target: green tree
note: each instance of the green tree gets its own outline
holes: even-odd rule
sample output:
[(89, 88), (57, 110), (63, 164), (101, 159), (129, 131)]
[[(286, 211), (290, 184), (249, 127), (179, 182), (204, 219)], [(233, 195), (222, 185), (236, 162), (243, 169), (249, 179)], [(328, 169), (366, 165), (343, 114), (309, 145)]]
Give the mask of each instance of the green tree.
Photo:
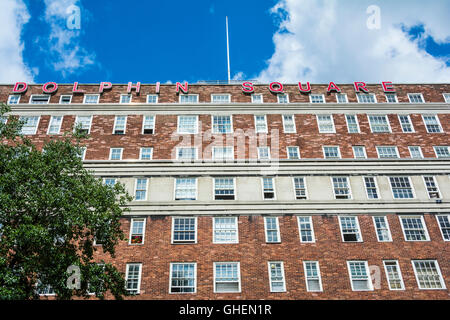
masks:
[[(127, 203), (132, 200), (122, 184), (116, 183), (113, 187), (104, 185), (101, 180), (83, 167), (80, 156), (82, 152), (81, 139), (87, 138), (76, 128), (75, 133), (67, 134), (59, 138), (49, 139), (39, 151), (30, 140), (19, 134), (23, 123), (16, 117), (9, 116), (5, 125), (5, 114), (12, 110), (3, 103), (0, 107), (0, 299), (39, 299), (38, 291), (51, 287), (58, 299), (69, 299), (76, 296), (87, 297), (92, 293), (102, 300), (109, 291), (117, 300), (127, 295), (123, 273), (119, 272), (112, 264), (94, 260), (94, 254), (98, 247), (94, 245), (95, 239), (101, 239), (103, 253), (115, 258), (115, 245), (126, 237), (120, 227), (120, 217), (128, 210)], [(67, 282), (77, 276), (68, 266), (78, 266), (81, 277), (79, 290), (74, 281)]]

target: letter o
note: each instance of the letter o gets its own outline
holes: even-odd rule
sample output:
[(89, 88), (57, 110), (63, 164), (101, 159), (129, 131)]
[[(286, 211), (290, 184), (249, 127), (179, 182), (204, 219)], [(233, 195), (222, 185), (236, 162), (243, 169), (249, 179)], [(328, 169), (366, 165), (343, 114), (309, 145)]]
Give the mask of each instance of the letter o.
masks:
[[(54, 82), (48, 82), (44, 84), (42, 88), (43, 92), (48, 94), (55, 93), (58, 89), (58, 85)], [(48, 88), (51, 87), (51, 89)]]

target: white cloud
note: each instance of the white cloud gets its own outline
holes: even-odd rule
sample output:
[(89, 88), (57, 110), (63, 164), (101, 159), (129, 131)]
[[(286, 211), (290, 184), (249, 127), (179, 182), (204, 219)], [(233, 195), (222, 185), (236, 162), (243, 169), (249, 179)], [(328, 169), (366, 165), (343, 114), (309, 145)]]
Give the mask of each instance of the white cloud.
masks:
[(95, 54), (88, 51), (80, 45), (80, 39), (81, 29), (74, 28), (68, 29), (67, 21), (72, 12), (70, 8), (80, 5), (79, 0), (44, 0), (46, 7), (44, 20), (50, 25), (50, 33), (47, 46), (51, 56), (51, 62), (56, 71), (60, 71), (64, 77), (94, 63), (95, 59)]
[(23, 56), (24, 45), (21, 39), (21, 35), (23, 27), (29, 20), (30, 16), (26, 7), (22, 0), (0, 0), (0, 19), (2, 26), (0, 29), (0, 83), (12, 83), (18, 81), (33, 82), (34, 76), (37, 72), (36, 68), (33, 70), (24, 63)]
[[(450, 0), (437, 0), (425, 2), (414, 0), (379, 1), (373, 0), (348, 0), (344, 2), (335, 0), (280, 0), (272, 9), (275, 20), (279, 22), (279, 29), (273, 37), (275, 52), (269, 60), (267, 68), (260, 72), (258, 77), (261, 82), (276, 81), (294, 83), (298, 81), (325, 82), (331, 81), (346, 82), (360, 81), (375, 82), (383, 81), (406, 82), (450, 82), (450, 69), (445, 62), (448, 57), (437, 58), (432, 56), (420, 47), (421, 39), (412, 39), (402, 30), (402, 26), (409, 27), (424, 24), (425, 36), (431, 36), (439, 43), (450, 43), (450, 20), (447, 15), (450, 10)], [(378, 5), (381, 10), (381, 29), (367, 29), (367, 19), (371, 16), (365, 12), (370, 5)]]

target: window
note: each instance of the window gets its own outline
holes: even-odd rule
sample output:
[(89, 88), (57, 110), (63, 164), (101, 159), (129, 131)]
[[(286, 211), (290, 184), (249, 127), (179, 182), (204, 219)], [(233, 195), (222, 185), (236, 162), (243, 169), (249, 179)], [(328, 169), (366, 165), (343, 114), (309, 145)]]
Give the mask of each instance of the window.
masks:
[(177, 130), (179, 134), (197, 134), (198, 132), (198, 117), (196, 116), (178, 116), (178, 130)]
[(420, 289), (446, 289), (444, 281), (442, 277), (440, 269), (438, 264), (436, 260), (412, 260), (413, 267), (417, 282)]
[(120, 95), (120, 103), (123, 104), (127, 104), (131, 103), (132, 98), (131, 94), (124, 94)]
[(318, 115), (316, 116), (319, 129), (319, 133), (335, 133), (335, 130), (334, 123), (332, 115)]
[(412, 187), (410, 181), (409, 177), (389, 177), (390, 181), (391, 188), (393, 193), (394, 199), (414, 198), (414, 195)]
[(399, 216), (406, 241), (428, 241), (429, 239), (428, 233), (426, 229), (425, 223), (422, 216)]
[(366, 93), (357, 93), (357, 97), (358, 103), (377, 103), (377, 101), (375, 95), (376, 94)]
[(85, 95), (84, 96), (84, 104), (98, 104), (99, 102), (99, 95), (97, 94), (87, 94)]
[(54, 290), (51, 285), (45, 285), (39, 280), (37, 281), (36, 290), (37, 294), (42, 295), (48, 296), (56, 294)]
[(438, 158), (449, 158), (450, 156), (450, 147), (448, 146), (433, 146), (434, 150), (437, 157)]
[(410, 103), (423, 103), (425, 102), (422, 94), (420, 93), (408, 93), (408, 96)]
[(297, 200), (303, 199), (307, 199), (306, 187), (305, 178), (303, 177), (294, 177), (293, 180), (294, 184), (295, 196)]
[(232, 125), (231, 116), (212, 116), (213, 120), (212, 119), (213, 125), (213, 133), (231, 133), (232, 131)]
[(430, 199), (437, 199), (441, 198), (438, 186), (434, 176), (424, 176), (423, 179)]
[(419, 146), (409, 146), (408, 149), (409, 149), (410, 157), (413, 158), (423, 158), (423, 153), (422, 155), (421, 147)]
[(450, 103), (450, 93), (443, 93), (444, 99), (446, 103)]
[(252, 93), (251, 98), (252, 103), (263, 103), (263, 95), (261, 94), (253, 94)]
[(182, 103), (188, 104), (197, 103), (199, 102), (197, 94), (181, 94), (179, 98), (179, 102)]
[(170, 263), (170, 288), (169, 293), (196, 293), (196, 263)]
[(197, 196), (197, 179), (195, 178), (176, 178), (175, 183), (175, 200), (196, 200)]
[(143, 134), (152, 134), (154, 133), (155, 121), (155, 116), (151, 116), (147, 115), (143, 117)]
[(348, 265), (351, 283), (352, 291), (369, 291), (373, 290), (373, 286), (370, 278), (369, 277), (369, 273), (367, 261), (347, 261)]
[(214, 292), (219, 293), (228, 293), (239, 292), (241, 291), (240, 278), (240, 267), (239, 262), (214, 262)]
[(147, 103), (151, 104), (155, 104), (158, 103), (158, 95), (152, 94), (154, 95), (147, 95)]
[(414, 128), (413, 126), (409, 115), (399, 115), (398, 117), (402, 128), (402, 131), (405, 133), (410, 133), (414, 132)]
[(284, 133), (296, 133), (296, 128), (294, 119), (294, 115), (282, 115), (283, 123), (283, 127)]
[(428, 133), (441, 133), (444, 131), (443, 130), (438, 117), (437, 115), (422, 115), (425, 126)]
[(114, 178), (105, 178), (103, 182), (104, 182), (104, 185), (112, 187), (115, 185), (116, 181), (116, 179)]
[(147, 198), (147, 179), (145, 178), (137, 178), (136, 181), (135, 200), (138, 201), (145, 201)]
[(332, 181), (335, 198), (336, 199), (351, 199), (351, 192), (348, 177), (331, 177)]
[(341, 158), (340, 154), (340, 150), (338, 146), (323, 146), (323, 151), (325, 160), (326, 159), (339, 159)]
[(47, 134), (59, 134), (61, 128), (63, 116), (52, 116), (50, 120), (50, 122)]
[(346, 115), (346, 120), (349, 134), (350, 133), (358, 133), (360, 132), (358, 120), (356, 115)]
[(390, 261), (383, 261), (383, 263), (386, 275), (390, 290), (404, 290), (404, 285), (398, 261), (394, 260)]
[(214, 103), (229, 103), (231, 102), (231, 98), (230, 94), (212, 94), (211, 97), (211, 102)]
[(197, 218), (193, 217), (172, 217), (172, 243), (197, 243)]
[(321, 292), (322, 290), (322, 285), (320, 273), (319, 263), (316, 261), (304, 261), (303, 263), (304, 267), (305, 277), (307, 289), (308, 292)]
[(62, 95), (61, 94), (59, 103), (62, 104), (70, 104), (72, 99), (72, 95)]
[(81, 154), (79, 155), (82, 161), (83, 160), (84, 162), (86, 153), (87, 148), (85, 147), (80, 147)]
[(371, 130), (372, 133), (389, 133), (392, 131), (391, 130), (387, 115), (368, 115), (369, 123)]
[(238, 222), (237, 217), (213, 217), (213, 243), (238, 243)]
[(364, 182), (368, 199), (377, 199), (379, 198), (378, 194), (378, 190), (377, 186), (376, 179), (375, 177), (364, 177)]
[(311, 94), (310, 97), (310, 102), (313, 103), (325, 103), (325, 98), (323, 94)]
[(275, 191), (272, 177), (264, 177), (262, 178), (263, 186), (263, 199), (271, 199), (271, 200), (275, 199)]
[(140, 160), (152, 160), (153, 148), (151, 147), (144, 147), (140, 148)]
[(256, 133), (266, 133), (268, 132), (266, 116), (264, 115), (255, 115), (254, 120), (255, 118), (255, 129)]
[(121, 135), (125, 134), (125, 130), (126, 126), (127, 116), (116, 116), (114, 125), (113, 134)]
[(76, 117), (75, 126), (81, 125), (80, 130), (81, 133), (84, 133), (89, 134), (90, 132), (91, 124), (92, 120), (92, 116), (78, 116)]
[(132, 264), (127, 264), (126, 275), (126, 290), (130, 292), (132, 294), (139, 294), (140, 292), (141, 273), (142, 265), (141, 263), (130, 263)]
[(355, 159), (363, 159), (367, 158), (366, 153), (365, 147), (363, 146), (354, 146), (352, 147), (354, 156)]
[(129, 244), (143, 244), (144, 242), (145, 228), (145, 219), (131, 219), (131, 224), (130, 235)]
[(362, 242), (362, 238), (357, 217), (351, 216), (343, 216), (345, 217), (340, 216), (339, 218), (342, 237), (343, 242)]
[(268, 262), (269, 271), (270, 285), (270, 292), (285, 292), (286, 290), (285, 284), (284, 271), (283, 262)]
[(298, 222), (300, 238), (300, 241), (310, 243), (315, 242), (314, 230), (313, 229), (312, 217), (308, 216), (298, 216)]
[(393, 93), (388, 93), (390, 94), (385, 94), (387, 104), (388, 103), (398, 103), (397, 95)]
[(122, 160), (122, 156), (123, 148), (111, 148), (110, 151), (110, 160)]
[(289, 146), (288, 145), (287, 150), (288, 159), (300, 159), (299, 148), (300, 147), (294, 146)]
[(373, 216), (373, 219), (378, 241), (383, 242), (392, 241), (391, 235), (388, 223), (387, 218), (386, 216)]
[(284, 104), (285, 103), (289, 103), (289, 99), (288, 94), (278, 94), (277, 97), (278, 103)]
[(212, 152), (212, 154), (213, 160), (217, 160), (221, 161), (228, 160), (233, 160), (234, 158), (234, 152), (233, 147), (229, 146), (231, 147), (214, 146)]
[(444, 241), (450, 241), (450, 215), (437, 215), (436, 217), (438, 221), (439, 226), (443, 237)]
[(197, 159), (197, 148), (193, 147), (178, 147), (176, 148), (177, 156), (177, 160), (193, 160)]
[(214, 178), (214, 188), (215, 200), (235, 200), (235, 187), (234, 178)]
[(265, 228), (266, 242), (269, 243), (279, 243), (281, 242), (279, 229), (278, 218), (279, 217), (264, 217), (264, 224)]
[(270, 148), (268, 147), (259, 147), (257, 148), (258, 154), (258, 159), (262, 160), (266, 160), (270, 159)]
[(36, 134), (39, 121), (40, 117), (38, 116), (22, 116), (18, 119), (22, 122), (24, 122), (20, 133), (23, 135), (32, 135)]
[(10, 105), (14, 104), (18, 104), (20, 100), (21, 95), (10, 95), (8, 98), (7, 104)]
[(346, 94), (341, 93), (337, 93), (336, 95), (336, 99), (337, 103), (348, 103), (348, 99)]
[(50, 99), (50, 95), (31, 95), (29, 104), (48, 104)]
[(378, 157), (381, 158), (399, 158), (398, 151), (396, 146), (377, 146), (376, 149), (377, 149)]

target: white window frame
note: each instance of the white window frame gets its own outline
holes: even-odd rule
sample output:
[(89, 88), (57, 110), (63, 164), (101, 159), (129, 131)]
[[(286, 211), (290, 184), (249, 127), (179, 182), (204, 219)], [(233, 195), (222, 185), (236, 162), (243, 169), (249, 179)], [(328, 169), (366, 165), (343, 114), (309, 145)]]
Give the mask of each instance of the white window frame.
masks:
[[(352, 261), (347, 261), (347, 264), (352, 291), (372, 291), (374, 290), (372, 281), (369, 266), (368, 268), (368, 263), (367, 261), (357, 260), (350, 260)], [(353, 263), (360, 263), (363, 262), (364, 264), (365, 270), (366, 276), (367, 274), (367, 279), (369, 287), (368, 289), (360, 289), (356, 290), (353, 285), (353, 279), (352, 277), (350, 264)]]
[[(172, 200), (177, 201), (194, 201), (198, 199), (198, 178), (196, 177), (179, 177), (174, 179), (174, 199)], [(190, 198), (189, 200), (183, 199), (176, 199), (177, 185), (177, 180), (180, 179), (194, 179), (195, 181), (195, 199), (191, 200)]]
[[(29, 103), (30, 104), (49, 104), (51, 96), (47, 94), (33, 94), (30, 96)], [(38, 97), (36, 96), (43, 97), (47, 97), (47, 102), (41, 103), (32, 103), (34, 97)]]
[[(98, 94), (85, 94), (83, 97), (83, 104), (95, 104), (99, 104), (100, 95)], [(90, 97), (96, 96), (97, 97), (97, 101), (94, 103), (89, 102), (89, 103), (86, 102), (87, 99), (85, 99), (89, 96)]]
[[(297, 146), (287, 146), (286, 149), (287, 154), (287, 158), (291, 160), (296, 160), (301, 159), (299, 147)], [(294, 148), (296, 150), (297, 156), (298, 157), (294, 158), (290, 157), (289, 149), (291, 148)]]
[[(442, 199), (442, 194), (439, 187), (437, 180), (434, 175), (423, 175), (422, 178), (428, 196), (430, 200)], [(430, 192), (427, 187), (426, 180), (425, 182), (425, 177), (431, 177), (437, 190), (439, 197), (435, 198), (433, 198), (430, 196)]]
[[(297, 221), (299, 234), (299, 238), (301, 243), (314, 243), (316, 242), (314, 228), (312, 217), (313, 216), (306, 216), (300, 215), (302, 216), (297, 216)], [(312, 240), (311, 241), (303, 240), (302, 237), (302, 232), (300, 219), (302, 218), (306, 218), (309, 220), (308, 224), (309, 222), (311, 229), (311, 236)]]
[[(213, 134), (227, 134), (232, 133), (234, 132), (233, 125), (233, 115), (223, 115), (220, 114), (216, 115), (211, 115), (211, 129)], [(228, 132), (221, 132), (215, 131), (214, 126), (214, 118), (217, 117), (229, 117), (230, 119), (230, 131)]]
[[(132, 102), (132, 94), (121, 94), (120, 96), (119, 103), (122, 104), (131, 104)], [(130, 98), (129, 102), (123, 102), (123, 97), (128, 97)]]
[[(403, 133), (415, 133), (416, 132), (410, 116), (409, 114), (399, 114), (398, 116), (397, 114), (398, 120), (399, 122)], [(408, 121), (412, 131), (408, 132), (405, 132), (404, 128), (403, 127), (402, 122), (400, 118), (401, 117), (407, 117)]]
[[(422, 93), (407, 93), (408, 98), (410, 103), (425, 103), (425, 100)], [(411, 100), (411, 96), (413, 96), (414, 95), (419, 95), (421, 98), (422, 102), (412, 102)]]
[[(141, 281), (142, 277), (142, 263), (127, 263), (126, 266), (126, 273), (125, 278), (126, 282), (126, 286), (128, 285), (129, 267), (130, 266), (134, 265), (138, 265), (139, 267), (138, 281), (137, 292), (134, 294), (140, 294)], [(127, 291), (131, 291), (130, 289), (126, 288)]]
[(216, 180), (219, 179), (232, 179), (233, 183), (233, 195), (234, 199), (227, 199), (224, 201), (229, 200), (237, 200), (236, 183), (236, 178), (234, 177), (230, 177), (226, 176), (228, 177), (214, 177), (213, 180), (213, 194), (214, 200), (216, 200), (221, 201), (225, 199), (216, 199), (216, 192), (215, 194), (216, 188)]
[[(428, 232), (423, 215), (399, 215), (399, 220), (402, 230), (404, 238), (405, 241), (410, 242), (423, 242), (430, 241), (429, 233)], [(414, 240), (408, 240), (406, 234), (402, 218), (420, 218), (422, 224), (425, 237), (425, 239), (423, 240), (418, 240), (412, 239)]]
[[(199, 103), (199, 94), (180, 94), (179, 97), (179, 103), (182, 104), (195, 104)], [(182, 96), (187, 96), (191, 97), (192, 96), (196, 96), (196, 101), (194, 102), (182, 102), (181, 100)]]
[[(341, 237), (343, 243), (350, 243), (363, 242), (363, 239), (361, 229), (359, 223), (359, 221), (358, 216), (354, 216), (346, 215), (344, 216), (338, 216), (339, 222), (338, 220), (340, 229)], [(345, 241), (342, 226), (342, 218), (355, 218), (357, 230), (357, 240), (355, 241)]]
[[(123, 148), (110, 148), (110, 152), (109, 159), (111, 161), (117, 161), (122, 160), (123, 152)], [(120, 150), (120, 159), (112, 159), (113, 150)]]
[[(377, 134), (384, 133), (392, 133), (392, 129), (390, 123), (389, 118), (387, 114), (367, 114), (367, 117), (371, 131), (371, 133)], [(373, 131), (372, 122), (370, 121), (370, 117), (372, 116), (380, 117), (384, 117), (388, 126), (388, 130), (387, 132), (385, 131), (375, 132)]]
[(11, 103), (12, 96), (13, 97), (18, 97), (18, 99), (16, 103), (12, 103), (14, 104), (18, 104), (20, 103), (21, 95), (13, 94), (14, 95), (9, 95), (8, 97), (7, 104), (10, 105)]
[(437, 215), (436, 216), (437, 224), (438, 224), (442, 237), (444, 241), (450, 241), (450, 236), (449, 234), (449, 239), (445, 239), (445, 238), (444, 234), (443, 229), (439, 221), (439, 217), (447, 217), (447, 219), (449, 222), (450, 224), (450, 214), (439, 214)]
[[(360, 92), (356, 94), (358, 103), (363, 104), (374, 104), (378, 103), (376, 95), (373, 93), (364, 93)], [(360, 97), (362, 97), (363, 96), (372, 96), (374, 100), (374, 102), (361, 101)]]
[[(410, 154), (410, 158), (413, 159), (421, 159), (425, 158), (423, 156), (422, 150), (420, 146), (408, 146), (408, 150)], [(418, 148), (419, 154), (420, 152), (420, 156), (419, 158), (415, 157), (412, 156), (411, 148), (412, 148), (414, 147)]]
[[(264, 113), (264, 115), (254, 115), (254, 121), (255, 133), (268, 133), (268, 126), (267, 121), (267, 117)], [(257, 117), (263, 117), (264, 119), (264, 129), (260, 130), (258, 130), (258, 124)]]
[[(401, 270), (400, 267), (400, 266), (397, 260), (383, 260), (383, 264), (385, 272), (387, 283), (388, 281), (389, 290), (394, 291), (398, 291), (405, 290), (405, 288)], [(392, 288), (390, 278), (389, 280), (389, 275), (386, 263), (395, 263), (397, 270), (401, 288)]]
[[(125, 115), (116, 115), (115, 118), (114, 122), (113, 131), (112, 133), (115, 135), (124, 135), (126, 134), (127, 120), (128, 117)], [(114, 132), (116, 131), (116, 129), (118, 117), (125, 117), (124, 123), (123, 132), (122, 134)]]
[[(282, 114), (281, 117), (282, 115), (283, 131), (285, 133), (296, 133), (296, 129), (295, 116), (294, 114)], [(293, 131), (287, 131), (286, 128), (286, 122), (284, 118), (286, 116), (292, 117)]]
[[(433, 134), (436, 133), (444, 133), (444, 131), (438, 115), (436, 114), (422, 114), (422, 120), (425, 126), (427, 133)], [(424, 118), (425, 116), (429, 117), (433, 116), (434, 117), (436, 122), (439, 127), (440, 132), (429, 132), (427, 124)]]
[[(305, 200), (309, 199), (308, 192), (307, 184), (306, 181), (306, 177), (304, 176), (293, 176), (292, 179), (294, 194), (295, 201), (296, 200)], [(297, 178), (302, 178), (303, 180), (304, 187), (305, 193), (305, 199), (297, 199), (297, 195), (296, 190), (297, 190), (295, 184), (295, 179)]]
[[(376, 215), (371, 217), (374, 225), (375, 231), (375, 233), (377, 237), (378, 242), (392, 242), (392, 235), (390, 229), (389, 223), (386, 215)], [(383, 218), (384, 222), (386, 226), (388, 238), (387, 240), (380, 240), (376, 223), (376, 218)]]
[(37, 132), (40, 122), (40, 116), (28, 115), (24, 115), (26, 116), (21, 116), (19, 117), (19, 121), (23, 121), (24, 118), (37, 118), (36, 124), (34, 128), (32, 133), (23, 133), (23, 130), (24, 126), (21, 128), (20, 133), (23, 135), (35, 135)]
[[(170, 271), (169, 280), (169, 294), (193, 294), (197, 293), (197, 263), (195, 262), (171, 262), (170, 264), (170, 268), (169, 273)], [(179, 265), (190, 264), (194, 265), (194, 287), (192, 292), (172, 292), (172, 283), (173, 269), (173, 265), (176, 265), (174, 264)]]
[[(353, 155), (355, 159), (367, 159), (367, 155), (365, 146), (358, 145), (356, 146), (352, 146)], [(355, 147), (356, 148), (362, 148), (364, 156), (365, 157), (356, 157)]]
[[(130, 229), (129, 240), (128, 244), (131, 245), (144, 245), (145, 241), (146, 222), (147, 219), (145, 218), (132, 218), (130, 224)], [(142, 242), (140, 243), (132, 243), (133, 229), (133, 223), (137, 221), (143, 221), (143, 223), (142, 230), (143, 228), (142, 235)]]
[(450, 103), (450, 93), (443, 93), (443, 95), (445, 103)]
[[(337, 93), (336, 96), (336, 103), (340, 104), (347, 103), (348, 103), (348, 97), (346, 93)], [(345, 97), (345, 102), (340, 102), (338, 98), (338, 96)]]
[[(324, 159), (341, 159), (340, 147), (339, 146), (335, 146), (325, 145), (327, 146), (322, 146), (323, 153)], [(331, 157), (326, 157), (325, 148), (325, 147), (330, 148), (337, 148), (338, 153), (338, 157), (337, 158), (333, 157), (329, 158)]]
[[(259, 146), (261, 147), (257, 147), (257, 152), (258, 160), (270, 160), (271, 158), (270, 147), (266, 146)], [(269, 158), (262, 158), (261, 155), (261, 150), (263, 149), (267, 149), (268, 157)]]
[(83, 161), (85, 160), (86, 150), (87, 152), (87, 147), (81, 147), (82, 151), (81, 160)]
[[(335, 125), (334, 120), (333, 114), (320, 114), (316, 115), (316, 119), (319, 132), (320, 133), (336, 133)], [(333, 131), (323, 131), (320, 126), (321, 122), (319, 120), (319, 116), (329, 116), (331, 120), (332, 130)]]
[[(450, 146), (433, 146), (433, 149), (435, 153), (436, 157), (437, 158), (446, 159), (450, 157)], [(447, 148), (448, 154), (449, 152), (449, 157), (443, 157), (441, 156), (440, 158), (437, 152), (437, 149), (435, 148)]]
[[(275, 181), (275, 177), (261, 177), (261, 181), (262, 199), (265, 200), (270, 200), (268, 201), (276, 200), (276, 192)], [(274, 195), (273, 198), (265, 198), (264, 195), (264, 178), (268, 178), (272, 179), (272, 183), (273, 191)]]
[[(73, 96), (74, 95), (68, 95), (64, 94), (66, 95), (61, 95), (59, 100), (59, 104), (71, 104)], [(70, 97), (69, 102), (65, 102), (65, 103), (62, 102), (63, 98), (64, 97)]]
[[(141, 178), (137, 177), (139, 178), (135, 178), (134, 196), (134, 201), (147, 201), (148, 195), (148, 187), (149, 183), (148, 182), (148, 178)], [(142, 199), (136, 199), (137, 189), (138, 184), (138, 180), (144, 180), (146, 181), (145, 186), (145, 197)], [(142, 191), (143, 190), (138, 190), (140, 191)]]
[[(213, 262), (213, 282), (214, 280), (213, 288), (213, 292), (216, 293), (241, 293), (241, 281), (240, 266), (240, 262), (225, 262), (219, 261), (221, 262)], [(216, 266), (222, 264), (234, 264), (237, 266), (238, 286), (238, 290), (236, 291), (218, 291), (217, 288), (217, 277)]]
[[(197, 217), (189, 216), (172, 216), (171, 237), (171, 244), (195, 244), (197, 243), (198, 225)], [(194, 219), (194, 240), (176, 240), (174, 239), (175, 231), (174, 226), (175, 228), (175, 220), (178, 219)]]
[[(222, 103), (227, 104), (231, 103), (231, 94), (225, 93), (219, 94), (221, 93), (214, 93), (212, 94), (211, 95), (211, 103), (220, 104)], [(214, 101), (214, 97), (218, 97), (216, 96), (226, 96), (228, 97), (228, 101)]]
[[(356, 134), (361, 132), (360, 130), (359, 121), (357, 115), (358, 114), (345, 114), (345, 118), (347, 127), (347, 133)], [(357, 128), (357, 132), (350, 132), (350, 128), (347, 116), (353, 116), (355, 120)]]
[[(199, 120), (199, 119), (198, 115), (178, 115), (177, 118), (177, 133), (180, 134), (198, 134)], [(194, 132), (189, 132), (181, 130), (182, 129), (180, 126), (181, 121), (180, 120), (181, 117), (188, 117), (195, 118), (195, 128)]]
[[(82, 117), (90, 117), (89, 124), (89, 126), (87, 134), (90, 134), (91, 129), (93, 120), (93, 116), (91, 115), (77, 115), (75, 120), (74, 127), (74, 131), (75, 133), (75, 128), (78, 124), (79, 122), (79, 118)], [(86, 129), (80, 128), (83, 130), (84, 130)]]
[[(333, 193), (335, 198), (335, 200), (349, 200), (353, 199), (352, 194), (352, 190), (350, 182), (350, 177), (348, 176), (330, 176), (331, 181), (331, 185), (333, 189)], [(334, 185), (333, 178), (346, 178), (348, 187), (348, 198), (344, 199), (339, 199), (335, 197), (339, 196), (341, 195), (337, 195), (336, 192)]]
[[(393, 197), (393, 199), (398, 200), (406, 200), (415, 199), (416, 197), (416, 196), (413, 184), (412, 185), (411, 179), (409, 176), (388, 176), (389, 186), (390, 184), (391, 193)], [(393, 188), (392, 184), (390, 180), (391, 177), (394, 178), (408, 178), (409, 183), (411, 190), (411, 192), (413, 196), (412, 198), (396, 198), (394, 192), (393, 193)]]
[[(279, 224), (279, 220), (277, 216), (267, 216), (269, 217), (264, 217), (264, 221), (265, 239), (266, 243), (281, 243), (280, 230)], [(271, 218), (269, 219), (275, 219), (276, 229), (277, 237), (277, 241), (269, 241), (268, 236), (268, 231), (269, 231), (267, 227), (267, 219)]]
[[(398, 97), (396, 93), (385, 93), (386, 103), (398, 103)], [(395, 98), (395, 102), (390, 102), (388, 98), (388, 95), (394, 96)]]
[[(212, 160), (217, 161), (226, 161), (233, 160), (235, 159), (234, 154), (234, 146), (213, 146), (212, 149)], [(231, 155), (230, 157), (226, 156), (220, 157), (222, 158), (217, 157), (217, 148), (222, 148), (223, 150), (231, 150)], [(228, 154), (228, 151), (226, 153), (222, 152), (222, 155), (224, 155)]]
[[(396, 159), (400, 158), (399, 151), (397, 146), (376, 146), (377, 155), (379, 159)], [(378, 148), (394, 148), (396, 156), (397, 157), (380, 157), (380, 149)]]
[[(307, 291), (308, 292), (323, 292), (323, 288), (321, 276), (320, 265), (318, 261), (311, 261), (307, 260), (309, 261), (303, 261), (304, 272), (305, 276), (305, 280)], [(306, 265), (309, 263), (314, 263), (317, 269), (317, 279), (313, 278), (308, 278)], [(308, 279), (314, 280), (318, 280), (319, 286), (319, 290), (311, 290), (309, 287), (308, 283)]]
[[(47, 132), (48, 135), (57, 135), (61, 134), (61, 130), (63, 119), (64, 121), (64, 116), (62, 115), (60, 116), (51, 116), (49, 123), (48, 129)], [(61, 117), (61, 120), (59, 124), (58, 129), (56, 133), (52, 133), (51, 134), (50, 129), (52, 125), (52, 122), (55, 117)]]
[[(213, 229), (213, 244), (235, 244), (239, 243), (239, 221), (238, 217), (234, 216), (217, 216), (212, 218)], [(228, 241), (218, 241), (215, 236), (216, 230), (215, 224), (216, 226), (215, 220), (221, 218), (233, 218), (235, 221), (235, 232), (236, 236), (234, 240)]]
[[(141, 147), (140, 149), (139, 160), (147, 161), (149, 160), (153, 160), (153, 147)], [(150, 152), (150, 159), (143, 159), (142, 157), (143, 153), (143, 149), (148, 149), (152, 150)]]
[[(270, 292), (286, 292), (286, 282), (284, 269), (284, 265), (283, 261), (268, 261), (268, 272), (269, 278)], [(281, 267), (280, 267), (282, 278), (283, 285), (283, 289), (279, 291), (275, 291), (273, 290), (271, 272), (271, 264), (277, 264), (279, 263)]]
[[(159, 98), (158, 94), (148, 94), (146, 97), (146, 103), (149, 104), (154, 104), (158, 103), (159, 99)], [(149, 97), (156, 97), (156, 101), (154, 102), (149, 102)]]
[[(317, 104), (325, 104), (326, 102), (326, 100), (324, 94), (310, 94), (309, 97), (311, 105), (312, 103)], [(321, 97), (322, 101), (323, 102), (313, 102), (313, 96), (316, 97)]]
[[(277, 102), (280, 104), (288, 104), (289, 102), (289, 94), (285, 93), (281, 93), (283, 94), (277, 94)], [(280, 96), (285, 96), (286, 98), (286, 102), (280, 102)]]
[[(260, 104), (264, 103), (263, 94), (251, 94), (251, 103), (262, 103)], [(255, 101), (254, 96), (259, 96), (261, 97), (261, 101), (259, 102)]]
[[(446, 285), (441, 272), (439, 265), (437, 260), (433, 259), (416, 259), (411, 261), (413, 267), (414, 273), (418, 287), (421, 290), (447, 290)], [(434, 262), (434, 264), (436, 268), (442, 288), (425, 288), (421, 287), (421, 286), (418, 276), (415, 264), (415, 262)]]
[[(176, 160), (185, 161), (190, 160), (188, 161), (194, 160), (198, 160), (198, 148), (196, 147), (184, 146), (186, 147), (176, 147)], [(193, 149), (194, 151), (194, 156), (193, 160), (192, 158), (186, 159), (188, 158), (180, 158), (179, 155), (179, 150), (182, 149)]]
[[(363, 176), (362, 178), (364, 186), (366, 193), (367, 199), (370, 200), (377, 200), (381, 199), (380, 191), (378, 186), (377, 177), (375, 176)], [(369, 195), (366, 183), (365, 178), (373, 178), (377, 195), (377, 198), (370, 198)]]
[[(155, 134), (155, 127), (156, 119), (156, 115), (143, 115), (142, 130), (141, 134), (147, 134), (145, 135), (150, 134)], [(146, 117), (152, 117), (152, 119), (153, 119), (151, 123), (152, 123), (153, 129), (153, 133), (144, 133), (145, 125), (145, 121)]]

